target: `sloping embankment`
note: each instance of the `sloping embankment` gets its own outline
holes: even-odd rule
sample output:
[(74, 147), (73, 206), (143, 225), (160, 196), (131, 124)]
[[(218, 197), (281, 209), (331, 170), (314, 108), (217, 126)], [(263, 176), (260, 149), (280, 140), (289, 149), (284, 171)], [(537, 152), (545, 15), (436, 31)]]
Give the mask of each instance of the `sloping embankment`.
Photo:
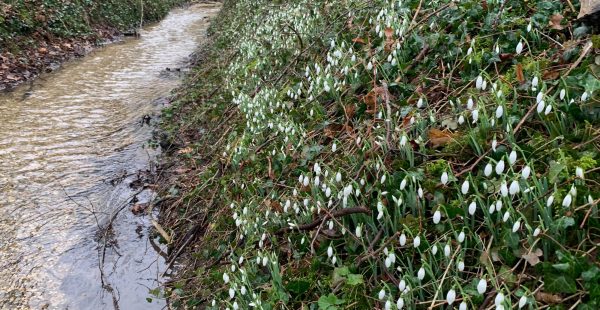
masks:
[(448, 303), (461, 309), (562, 306), (588, 310), (600, 307), (600, 270), (597, 259), (600, 221), (597, 206), (600, 197), (599, 64), (599, 36), (576, 17), (580, 9), (577, 1), (334, 1), (226, 1), (220, 16), (212, 27), (212, 44), (203, 51), (199, 62), (173, 106), (164, 112), (168, 137), (162, 145), (171, 149), (163, 201), (163, 224), (173, 238), (171, 258), (179, 257), (184, 264), (168, 295), (175, 306), (198, 305), (221, 309), (246, 309), (251, 307), (303, 309), (444, 308)]

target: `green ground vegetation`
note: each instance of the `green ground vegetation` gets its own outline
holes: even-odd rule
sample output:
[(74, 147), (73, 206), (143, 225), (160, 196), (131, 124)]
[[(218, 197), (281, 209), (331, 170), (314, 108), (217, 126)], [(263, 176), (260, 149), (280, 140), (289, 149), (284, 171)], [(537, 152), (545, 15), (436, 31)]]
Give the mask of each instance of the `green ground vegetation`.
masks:
[(307, 0), (285, 1), (240, 0), (227, 2), (209, 30), (212, 38), (173, 105), (164, 111), (164, 126), (171, 144), (180, 147), (168, 159), (178, 176), (169, 183), (162, 201), (163, 222), (174, 239), (171, 253), (185, 252), (182, 270), (166, 293), (175, 307), (198, 306), (214, 309), (397, 309), (454, 308), (465, 309), (598, 309), (600, 305), (600, 267), (597, 256), (600, 243), (600, 147), (598, 34), (577, 19), (579, 1), (465, 0)]

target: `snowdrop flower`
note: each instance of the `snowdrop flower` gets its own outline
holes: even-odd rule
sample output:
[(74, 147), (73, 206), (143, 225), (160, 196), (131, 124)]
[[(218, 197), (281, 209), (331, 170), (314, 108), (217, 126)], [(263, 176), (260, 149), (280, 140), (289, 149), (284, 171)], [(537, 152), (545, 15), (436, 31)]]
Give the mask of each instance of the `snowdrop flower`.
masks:
[(385, 263), (386, 268), (390, 268), (390, 267), (392, 263), (390, 256), (389, 258), (388, 256), (385, 260), (384, 265)]
[[(327, 187), (325, 191), (326, 196), (328, 199), (331, 195), (331, 188)], [(326, 185), (324, 184), (323, 184), (324, 186)]]
[(500, 188), (500, 192), (503, 197), (509, 196), (508, 195), (508, 189), (507, 184), (504, 180), (501, 184)]
[(373, 65), (372, 62), (369, 61), (367, 66), (367, 70), (369, 70), (369, 71), (373, 69)]
[(478, 120), (479, 112), (477, 109), (473, 111), (472, 114), (472, 120), (473, 120), (472, 122), (473, 124), (477, 122)]
[(506, 211), (503, 216), (503, 222), (507, 222), (510, 216), (510, 215), (509, 211)]
[(484, 171), (484, 175), (487, 177), (491, 175), (492, 171), (492, 165), (489, 163), (485, 166)]
[(337, 261), (337, 257), (335, 256), (333, 256), (332, 260), (332, 264), (335, 265)]
[(521, 174), (522, 178), (524, 179), (528, 179), (530, 175), (531, 171), (531, 168), (529, 166), (525, 166), (522, 171)]
[(504, 172), (505, 166), (504, 160), (502, 158), (497, 164), (495, 168), (495, 171), (497, 175), (501, 175)]
[(467, 306), (466, 302), (463, 301), (459, 306), (459, 310), (467, 310)]
[(467, 52), (467, 56), (471, 55), (472, 51), (473, 53), (473, 48), (471, 47), (470, 46)]
[(399, 242), (401, 246), (404, 246), (406, 243), (407, 239), (405, 234), (403, 233), (402, 233), (399, 238)]
[(332, 152), (336, 152), (337, 148), (337, 144), (334, 142), (332, 146)]
[(566, 94), (566, 90), (564, 89), (565, 88), (561, 89), (559, 96), (560, 100), (563, 100), (564, 99)]
[(515, 233), (519, 230), (521, 225), (520, 220), (514, 223), (512, 228), (512, 232)]
[(397, 309), (401, 310), (404, 306), (404, 299), (401, 297), (397, 299), (396, 305)]
[(496, 295), (495, 300), (495, 305), (498, 306), (502, 305), (502, 304), (504, 301), (504, 295), (500, 292)]
[(467, 101), (467, 109), (472, 110), (474, 105), (474, 102), (472, 98), (469, 98)]
[(451, 249), (449, 244), (446, 244), (444, 248), (444, 255), (447, 257), (449, 257), (451, 253)]
[(433, 245), (431, 251), (432, 255), (436, 255), (438, 251), (438, 249), (437, 245)]
[(441, 213), (438, 209), (437, 212), (436, 210), (433, 216), (433, 222), (434, 224), (438, 224), (440, 222), (441, 218)]
[(514, 179), (511, 183), (509, 190), (509, 192), (511, 195), (515, 195), (516, 194), (520, 191), (520, 187), (517, 181), (515, 180)]
[(401, 182), (400, 185), (400, 190), (404, 190), (405, 186), (406, 188), (407, 181), (405, 177)]
[(391, 301), (389, 299), (385, 302), (384, 309), (385, 310), (391, 310)]
[(384, 184), (386, 180), (386, 176), (387, 175), (383, 174), (380, 180), (380, 183)]
[(503, 116), (504, 110), (502, 105), (499, 105), (496, 110), (495, 116), (499, 119)]
[(537, 105), (537, 112), (538, 114), (543, 112), (545, 107), (545, 103), (542, 99), (542, 101), (539, 101)]
[(424, 194), (423, 191), (421, 187), (419, 187), (418, 190), (418, 197), (422, 199)]
[(230, 279), (227, 273), (224, 273), (223, 276), (223, 280), (226, 285), (230, 280)]
[(423, 107), (423, 99), (424, 98), (420, 97), (417, 103), (417, 108), (419, 108), (419, 109)]
[(233, 288), (231, 288), (230, 287), (229, 292), (230, 299), (233, 299), (235, 296), (235, 292)]
[(459, 263), (458, 261), (457, 267), (460, 272), (464, 271), (465, 265), (464, 261), (460, 261)]
[(527, 302), (527, 298), (526, 296), (522, 296), (519, 301), (518, 305), (519, 309), (523, 308), (526, 304)]
[(337, 172), (335, 180), (337, 181), (335, 182), (339, 182), (337, 183), (341, 182), (342, 178), (342, 176), (340, 172)]
[(495, 207), (496, 211), (500, 212), (502, 208), (503, 205), (501, 200), (497, 200), (495, 204)]
[(527, 27), (527, 32), (530, 32), (532, 29), (532, 23), (530, 22)]
[(516, 54), (518, 55), (522, 52), (523, 48), (523, 44), (520, 40), (516, 47)]
[(399, 283), (399, 291), (401, 292), (405, 290), (406, 288), (406, 282), (403, 278)]
[(413, 241), (413, 244), (414, 248), (418, 248), (420, 245), (420, 236), (416, 236)]
[(309, 185), (310, 179), (308, 176), (305, 176), (303, 180), (303, 186), (306, 187)]
[(458, 236), (457, 239), (459, 243), (462, 243), (465, 239), (465, 233), (462, 231), (461, 231)]
[(330, 259), (333, 255), (333, 250), (332, 246), (329, 246), (327, 250), (327, 254)]
[(492, 149), (495, 153), (496, 152), (497, 144), (497, 140), (495, 139), (493, 140), (492, 141), (492, 145), (491, 143)]
[(425, 275), (425, 271), (423, 267), (421, 267), (418, 271), (417, 275), (419, 280), (423, 280)]
[(407, 142), (407, 138), (406, 135), (402, 135), (400, 141), (400, 146), (403, 147), (405, 146)]
[(509, 155), (509, 163), (511, 166), (515, 163), (517, 159), (517, 155), (516, 151), (513, 150)]
[(487, 289), (487, 281), (483, 278), (479, 280), (477, 287), (478, 293), (481, 294), (485, 293), (485, 292)]
[(553, 204), (554, 198), (554, 197), (552, 194), (547, 200), (547, 204), (546, 202), (547, 207), (549, 207)]
[(441, 181), (442, 185), (446, 185), (448, 181), (448, 174), (447, 172), (443, 172), (442, 176), (441, 177)]
[(380, 220), (384, 215), (383, 210), (384, 206), (383, 205), (381, 202), (378, 202), (377, 206), (378, 214), (377, 219)]
[(476, 80), (476, 87), (477, 89), (481, 89), (482, 88), (483, 80), (482, 76), (480, 75), (479, 75)]
[(454, 289), (450, 289), (447, 293), (446, 300), (450, 306), (451, 305), (454, 303), (456, 297), (456, 293)]
[(462, 185), (461, 187), (461, 191), (463, 195), (466, 195), (468, 193), (470, 185), (468, 180), (465, 180)]
[(457, 121), (458, 121), (458, 122), (461, 126), (465, 121), (464, 116), (462, 115), (460, 115)]
[(474, 215), (476, 211), (476, 202), (474, 201), (472, 201), (469, 206), (468, 209), (468, 211), (470, 215)]
[(538, 227), (534, 230), (533, 235), (535, 237), (536, 237), (541, 233), (541, 229)]
[(538, 82), (538, 78), (536, 75), (532, 80), (532, 90), (535, 91), (537, 90)]
[(379, 291), (378, 297), (381, 301), (382, 300), (385, 298), (386, 293), (384, 289), (383, 289)]
[(589, 95), (588, 94), (586, 90), (581, 96), (581, 101), (585, 101), (587, 100)]
[(567, 194), (563, 200), (562, 205), (564, 207), (568, 207), (570, 206), (572, 201), (572, 197), (570, 193), (568, 194)]
[(355, 230), (355, 234), (357, 238), (361, 238), (362, 236), (362, 226), (360, 225), (358, 225)]
[(580, 167), (576, 167), (576, 177), (583, 179), (584, 179), (584, 173), (582, 168)]

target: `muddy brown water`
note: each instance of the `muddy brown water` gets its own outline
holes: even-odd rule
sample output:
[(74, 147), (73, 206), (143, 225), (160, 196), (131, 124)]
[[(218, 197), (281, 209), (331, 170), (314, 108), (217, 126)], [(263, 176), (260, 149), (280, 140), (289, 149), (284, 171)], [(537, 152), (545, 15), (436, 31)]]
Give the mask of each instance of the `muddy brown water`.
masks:
[[(138, 180), (138, 171), (149, 170), (158, 151), (148, 145), (153, 128), (142, 121), (146, 115), (155, 116), (168, 102), (162, 99), (181, 83), (180, 71), (164, 69), (184, 66), (188, 57), (204, 40), (209, 19), (219, 11), (216, 5), (196, 5), (186, 8), (173, 10), (161, 23), (143, 29), (139, 39), (129, 39), (99, 49), (82, 59), (69, 63), (57, 72), (40, 77), (32, 84), (22, 86), (11, 93), (0, 95), (0, 309), (162, 309), (166, 302), (150, 295), (149, 291), (159, 286), (162, 280), (159, 276), (167, 266), (150, 241), (150, 216), (134, 216), (130, 210), (132, 197), (140, 191), (130, 185)], [(104, 238), (99, 238), (99, 226), (104, 227), (114, 215), (113, 236), (104, 252)], [(148, 202), (155, 194), (146, 189), (136, 196), (140, 203)]]

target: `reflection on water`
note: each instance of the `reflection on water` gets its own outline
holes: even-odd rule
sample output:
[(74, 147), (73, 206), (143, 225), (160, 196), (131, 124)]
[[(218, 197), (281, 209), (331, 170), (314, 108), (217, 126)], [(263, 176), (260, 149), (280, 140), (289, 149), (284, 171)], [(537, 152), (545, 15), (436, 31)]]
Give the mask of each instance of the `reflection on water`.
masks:
[[(151, 134), (151, 128), (141, 120), (147, 115), (156, 115), (163, 103), (157, 99), (167, 95), (180, 81), (177, 74), (164, 74), (165, 69), (181, 66), (202, 40), (210, 17), (218, 11), (216, 6), (198, 5), (185, 9), (176, 9), (161, 23), (145, 29), (140, 39), (132, 39), (100, 49), (81, 60), (70, 63), (56, 73), (41, 77), (34, 84), (21, 87), (12, 93), (0, 96), (0, 309), (34, 308), (65, 309), (113, 309), (113, 295), (121, 309), (161, 309), (165, 304), (160, 301), (147, 302), (148, 290), (158, 286), (158, 274), (164, 270), (164, 261), (153, 248), (148, 239), (149, 220), (147, 216), (135, 216), (126, 208), (115, 218), (113, 231), (117, 240), (102, 256), (103, 240), (97, 238), (98, 227), (106, 224), (117, 210), (129, 202), (137, 191), (129, 185), (138, 178), (137, 172), (148, 170), (155, 151), (145, 145)], [(107, 284), (114, 288), (114, 294), (102, 288), (99, 263), (104, 256), (104, 273)], [(151, 199), (152, 193), (145, 191), (135, 197), (141, 202)]]

